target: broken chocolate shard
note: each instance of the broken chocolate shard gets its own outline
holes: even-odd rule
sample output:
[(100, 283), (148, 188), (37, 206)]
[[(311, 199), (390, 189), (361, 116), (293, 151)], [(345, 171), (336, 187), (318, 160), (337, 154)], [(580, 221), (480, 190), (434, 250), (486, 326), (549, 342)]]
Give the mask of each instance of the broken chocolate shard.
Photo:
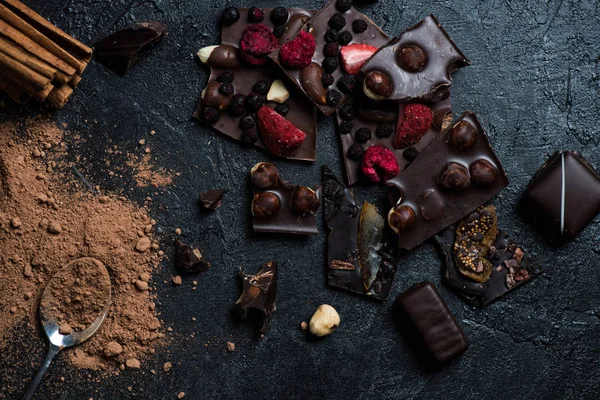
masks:
[(592, 166), (578, 153), (570, 151), (556, 152), (539, 170), (533, 178), (528, 187), (521, 206), (521, 211), (533, 224), (538, 230), (554, 244), (561, 244), (574, 238), (591, 222), (600, 211), (600, 178)]
[(437, 363), (444, 363), (456, 358), (466, 351), (470, 344), (469, 340), (433, 284), (429, 282), (422, 282), (414, 285), (396, 298), (395, 305), (396, 316), (399, 320), (403, 332), (415, 347)]
[(439, 101), (452, 83), (452, 73), (459, 68), (470, 65), (470, 61), (455, 44), (433, 15), (430, 15), (378, 50), (363, 67), (362, 72), (368, 77), (375, 73), (386, 74), (390, 80), (389, 91), (385, 93), (374, 93), (367, 87), (369, 82), (366, 78), (363, 85), (365, 94), (375, 99), (386, 99), (401, 102), (417, 100)]
[(272, 315), (276, 308), (276, 296), (278, 272), (276, 261), (270, 261), (265, 263), (255, 275), (247, 275), (240, 271), (240, 275), (243, 285), (242, 293), (236, 303), (240, 317), (243, 319), (247, 319), (253, 310), (258, 317), (256, 321), (257, 329), (260, 334), (266, 333), (268, 329)]
[(176, 257), (175, 262), (176, 268), (181, 274), (196, 273), (201, 273), (207, 271), (210, 266), (209, 262), (205, 261), (200, 250), (189, 245), (176, 238), (175, 244), (176, 246)]
[(140, 53), (161, 40), (167, 33), (167, 25), (156, 21), (145, 21), (128, 28), (118, 31), (110, 35), (93, 45), (95, 55), (100, 62), (116, 73), (123, 76), (139, 61)]
[(396, 271), (395, 265), (391, 262), (396, 258), (388, 253), (390, 245), (387, 235), (383, 232), (384, 220), (373, 205), (365, 203), (361, 208), (357, 203), (352, 192), (340, 182), (333, 172), (329, 168), (323, 167), (323, 197), (325, 222), (329, 233), (327, 244), (327, 266), (328, 285), (380, 300), (385, 300), (388, 296)]
[(224, 194), (226, 190), (224, 189), (212, 189), (205, 192), (199, 194), (199, 199), (200, 203), (203, 208), (208, 211), (214, 211), (222, 205), (222, 199)]

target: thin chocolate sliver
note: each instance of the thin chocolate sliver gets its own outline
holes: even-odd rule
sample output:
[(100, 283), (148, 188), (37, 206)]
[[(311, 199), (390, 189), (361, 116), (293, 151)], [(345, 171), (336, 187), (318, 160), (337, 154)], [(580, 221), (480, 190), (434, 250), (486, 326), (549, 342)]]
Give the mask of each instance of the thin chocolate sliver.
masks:
[(156, 21), (146, 21), (137, 24), (132, 27), (118, 31), (110, 35), (93, 45), (94, 52), (98, 60), (108, 68), (118, 74), (123, 76), (136, 65), (142, 52), (154, 44), (159, 42), (167, 33), (167, 25)]
[(212, 189), (205, 192), (199, 194), (199, 198), (200, 204), (202, 208), (208, 211), (214, 211), (222, 205), (222, 199), (224, 194), (226, 190), (224, 189)]
[(247, 275), (240, 271), (243, 287), (242, 293), (236, 303), (239, 315), (243, 319), (248, 318), (251, 311), (255, 311), (256, 321), (258, 332), (262, 334), (266, 333), (268, 329), (272, 315), (276, 307), (276, 298), (278, 271), (276, 261), (270, 261), (265, 263), (255, 275)]
[(210, 263), (204, 260), (202, 254), (198, 248), (194, 248), (188, 244), (176, 239), (175, 243), (176, 247), (176, 257), (175, 262), (176, 268), (181, 274), (194, 273), (201, 273), (207, 271), (210, 267)]

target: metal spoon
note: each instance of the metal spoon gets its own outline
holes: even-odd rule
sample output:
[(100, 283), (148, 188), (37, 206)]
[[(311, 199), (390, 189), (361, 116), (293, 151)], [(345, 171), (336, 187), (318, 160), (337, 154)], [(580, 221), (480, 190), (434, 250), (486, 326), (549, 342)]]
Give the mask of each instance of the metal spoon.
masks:
[(106, 316), (110, 305), (111, 297), (110, 285), (106, 297), (105, 307), (92, 324), (82, 331), (75, 331), (68, 335), (63, 335), (59, 333), (59, 323), (54, 316), (51, 316), (45, 306), (44, 299), (50, 295), (51, 282), (58, 277), (66, 274), (73, 273), (74, 266), (80, 263), (88, 263), (94, 265), (102, 275), (109, 276), (104, 264), (94, 258), (87, 257), (74, 260), (61, 269), (51, 280), (44, 291), (40, 302), (39, 313), (40, 321), (50, 344), (49, 349), (43, 364), (24, 395), (22, 400), (30, 400), (33, 396), (44, 376), (52, 360), (61, 350), (78, 345), (90, 338), (99, 328)]

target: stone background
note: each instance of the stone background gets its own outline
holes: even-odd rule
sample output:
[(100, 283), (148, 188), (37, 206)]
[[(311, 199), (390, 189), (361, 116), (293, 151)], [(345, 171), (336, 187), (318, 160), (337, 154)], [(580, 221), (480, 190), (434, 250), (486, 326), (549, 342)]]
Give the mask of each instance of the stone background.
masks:
[[(272, 158), (256, 150), (243, 148), (190, 119), (207, 75), (193, 55), (201, 47), (219, 42), (217, 19), (223, 2), (168, 0), (26, 0), (27, 4), (79, 39), (90, 44), (119, 28), (150, 18), (168, 23), (169, 36), (123, 79), (93, 61), (71, 101), (53, 117), (82, 133), (85, 139), (75, 150), (84, 156), (78, 167), (89, 181), (142, 202), (154, 189), (135, 189), (130, 177), (109, 179), (103, 160), (108, 145), (138, 153), (137, 140), (146, 138), (159, 166), (182, 172), (175, 184), (152, 202), (152, 212), (164, 232), (162, 246), (171, 255), (174, 228), (183, 228), (183, 239), (200, 246), (213, 265), (208, 274), (186, 279), (180, 288), (161, 283), (174, 274), (173, 262), (167, 259), (156, 276), (159, 311), (166, 327), (173, 326), (172, 342), (143, 364), (143, 369), (106, 378), (67, 366), (64, 355), (55, 361), (38, 393), (38, 399), (171, 399), (184, 390), (186, 398), (361, 399), (455, 398), (468, 399), (596, 399), (600, 390), (600, 244), (600, 218), (591, 224), (575, 241), (561, 248), (550, 248), (516, 212), (516, 205), (532, 175), (548, 156), (560, 148), (580, 151), (590, 162), (600, 168), (598, 116), (600, 112), (600, 2), (592, 0), (434, 0), (426, 1), (386, 0), (360, 8), (392, 36), (433, 12), (474, 64), (454, 74), (453, 99), (455, 116), (468, 109), (476, 111), (509, 175), (512, 184), (496, 198), (501, 226), (536, 254), (546, 273), (485, 309), (472, 308), (443, 286), (439, 290), (473, 342), (468, 352), (451, 365), (434, 372), (423, 367), (401, 338), (391, 317), (391, 299), (417, 281), (429, 280), (440, 286), (440, 262), (429, 242), (402, 258), (389, 301), (379, 303), (327, 288), (325, 281), (325, 235), (302, 238), (253, 234), (250, 228), (247, 171), (256, 162)], [(252, 324), (233, 321), (231, 311), (238, 294), (236, 271), (242, 265), (251, 273), (271, 257), (281, 262), (277, 306), (271, 330), (262, 341), (252, 340)], [(323, 163), (341, 175), (342, 165), (333, 119), (320, 118), (317, 163), (276, 161), (283, 176), (297, 184), (318, 184)], [(0, 355), (0, 378), (27, 383), (44, 356), (45, 341), (36, 330), (25, 329), (31, 336), (29, 347)], [(308, 340), (298, 328), (322, 302), (336, 306), (343, 321), (336, 334), (319, 341)], [(214, 187), (229, 187), (223, 207), (215, 214), (200, 214), (196, 201), (198, 192)], [(354, 190), (360, 200), (385, 200), (385, 191), (379, 187), (359, 187)], [(37, 112), (34, 108), (2, 110), (4, 117), (17, 118)], [(239, 6), (273, 6), (271, 0), (238, 1)], [(161, 368), (165, 360), (174, 362), (173, 371), (165, 375)], [(320, 8), (324, 1), (303, 1), (302, 6)], [(224, 350), (227, 339), (238, 347), (231, 355)], [(293, 6), (301, 3), (283, 0), (276, 5)], [(190, 290), (193, 279), (200, 281), (196, 291)], [(10, 398), (20, 398), (19, 394), (4, 393)]]

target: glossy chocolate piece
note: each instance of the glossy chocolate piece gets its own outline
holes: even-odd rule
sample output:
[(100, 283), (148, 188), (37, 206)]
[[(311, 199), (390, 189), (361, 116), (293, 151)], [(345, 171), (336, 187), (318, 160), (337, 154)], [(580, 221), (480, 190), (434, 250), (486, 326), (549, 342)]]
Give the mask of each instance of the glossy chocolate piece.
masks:
[[(441, 94), (450, 88), (452, 81), (451, 75), (457, 69), (471, 64), (467, 58), (455, 44), (433, 15), (430, 15), (409, 29), (380, 49), (364, 66), (362, 70), (366, 76), (369, 72), (376, 71), (387, 73), (392, 82), (392, 93), (385, 99), (401, 102), (417, 99), (433, 101), (439, 100)], [(415, 58), (424, 53), (425, 60), (415, 60)]]
[(469, 340), (433, 284), (426, 281), (415, 284), (396, 298), (395, 305), (400, 326), (405, 327), (405, 333), (420, 344), (427, 355), (438, 363), (444, 363), (456, 358), (466, 351), (470, 344)]
[[(345, 16), (346, 23), (345, 27), (338, 32), (348, 31), (352, 33), (353, 39), (350, 43), (362, 43), (378, 47), (382, 46), (389, 41), (388, 37), (372, 20), (352, 7), (341, 15)], [(329, 20), (333, 15), (340, 11), (336, 8), (335, 0), (330, 2), (322, 9), (301, 28), (311, 32), (315, 39), (316, 47), (312, 60), (311, 61), (321, 66), (325, 58), (324, 52), (324, 48), (327, 43), (324, 36), (326, 32), (330, 29)], [(340, 56), (337, 56), (339, 67), (331, 74), (335, 81), (328, 89), (334, 89), (339, 91), (343, 95), (337, 107), (325, 104), (318, 100), (320, 97), (310, 98), (320, 110), (327, 116), (331, 115), (350, 95), (342, 92), (337, 85), (338, 80), (345, 74), (342, 65)], [(301, 73), (301, 69), (291, 69), (280, 63), (279, 56), (279, 50), (278, 50), (269, 55), (301, 90), (306, 93), (302, 85)], [(368, 27), (364, 32), (358, 33), (353, 32), (352, 27), (352, 22), (357, 19), (364, 19), (367, 23)]]
[(222, 205), (222, 199), (224, 194), (226, 190), (224, 189), (212, 189), (205, 192), (199, 194), (199, 198), (200, 204), (202, 208), (208, 211), (214, 211)]
[[(365, 150), (370, 147), (376, 145), (382, 146), (394, 152), (400, 168), (400, 174), (408, 167), (413, 160), (404, 156), (405, 148), (397, 149), (393, 147), (394, 138), (396, 134), (398, 115), (403, 116), (405, 106), (386, 101), (373, 101), (360, 94), (348, 100), (347, 104), (356, 105), (358, 110), (356, 117), (351, 122), (353, 126), (351, 132), (347, 134), (341, 134), (339, 129), (342, 151), (348, 184), (352, 185), (360, 181), (367, 181), (361, 171), (361, 161), (353, 159), (347, 156), (349, 148), (355, 143), (355, 134), (358, 129), (365, 128), (371, 131), (371, 139), (361, 144)], [(434, 114), (434, 122), (430, 130), (413, 146), (419, 153), (426, 149), (432, 141), (439, 137), (442, 131), (452, 121), (451, 102), (449, 94), (446, 98), (437, 103), (429, 104)], [(392, 130), (389, 137), (378, 137), (376, 133), (379, 124), (387, 124)], [(337, 117), (338, 127), (344, 122), (338, 110)]]
[[(302, 186), (292, 184), (280, 178), (276, 179), (276, 185), (268, 188), (263, 188), (253, 185), (253, 199), (257, 194), (268, 193), (273, 193), (279, 200), (280, 208), (269, 217), (263, 218), (256, 214), (252, 218), (253, 229), (257, 232), (269, 232), (293, 234), (317, 234), (319, 233), (316, 223), (316, 211), (301, 213), (294, 209), (293, 205), (294, 191)], [(317, 187), (313, 191), (316, 196), (316, 200), (320, 202), (321, 193), (321, 189)], [(254, 204), (250, 205), (253, 209)]]
[(210, 263), (205, 260), (198, 248), (194, 248), (188, 244), (176, 239), (175, 243), (176, 249), (175, 265), (177, 270), (182, 274), (193, 273), (202, 273), (209, 269)]
[(93, 45), (95, 55), (98, 61), (114, 72), (122, 76), (126, 74), (139, 60), (140, 53), (161, 40), (167, 33), (167, 25), (156, 21), (145, 21), (128, 28), (116, 32), (110, 35)]
[[(307, 99), (303, 92), (285, 78), (285, 74), (272, 62), (256, 67), (241, 63), (237, 56), (240, 40), (244, 29), (250, 24), (247, 19), (249, 9), (239, 8), (241, 18), (231, 26), (224, 25), (221, 32), (222, 42), (211, 54), (207, 62), (211, 69), (208, 86), (224, 71), (231, 68), (234, 75), (233, 83), (236, 94), (248, 95), (253, 89), (254, 84), (259, 81), (266, 81), (269, 85), (277, 79), (282, 80), (290, 94), (289, 99), (285, 102), (289, 107), (289, 113), (284, 117), (305, 133), (308, 136), (294, 155), (286, 158), (299, 160), (314, 161), (316, 156), (316, 143), (317, 123), (316, 110), (311, 101)], [(243, 130), (239, 127), (240, 116), (234, 116), (227, 109), (220, 112), (220, 119), (211, 125), (219, 132), (237, 141), (241, 141)], [(294, 29), (298, 30), (300, 26), (310, 18), (317, 11), (294, 8), (288, 8), (290, 15), (287, 23), (288, 29), (279, 40), (280, 45), (288, 41), (292, 35)], [(265, 18), (261, 23), (271, 28), (275, 26), (270, 19), (271, 8), (264, 8)], [(201, 117), (202, 99), (194, 112), (194, 117), (204, 122)], [(251, 146), (267, 151), (260, 138)], [(265, 105), (273, 108), (279, 103), (266, 101)]]
[(276, 302), (277, 282), (278, 274), (277, 261), (270, 261), (265, 263), (255, 275), (247, 275), (240, 271), (243, 287), (242, 292), (236, 303), (238, 313), (243, 320), (253, 315), (256, 317), (256, 322), (257, 330), (259, 334), (265, 334), (268, 329), (272, 315), (276, 308)]
[(352, 192), (338, 180), (334, 173), (328, 168), (324, 166), (323, 179), (323, 197), (325, 222), (329, 233), (327, 244), (327, 268), (328, 284), (357, 294), (365, 295), (378, 300), (385, 300), (388, 296), (396, 271), (393, 255), (387, 255), (388, 246), (387, 233), (385, 231), (380, 253), (384, 255), (375, 278), (371, 284), (369, 290), (366, 289), (359, 259), (359, 236), (361, 208), (357, 203)]
[(465, 276), (458, 270), (454, 254), (454, 249), (456, 238), (456, 226), (453, 225), (434, 237), (443, 263), (442, 267), (444, 284), (456, 291), (460, 296), (471, 302), (476, 303), (480, 306), (485, 306), (541, 273), (542, 269), (533, 256), (505, 232), (499, 229), (494, 243), (491, 247), (487, 259), (492, 263), (492, 274), (485, 283), (479, 283)]
[[(487, 202), (508, 185), (508, 179), (500, 162), (493, 150), (486, 135), (473, 112), (465, 112), (454, 125), (439, 138), (432, 143), (407, 170), (388, 182), (391, 204), (410, 206), (415, 212), (417, 218), (415, 226), (402, 232), (398, 237), (400, 248), (411, 250), (448, 226), (456, 222)], [(472, 185), (463, 189), (448, 190), (440, 184), (440, 177), (451, 161), (467, 167), (482, 159), (487, 160), (496, 170), (496, 179), (487, 186)], [(459, 149), (448, 142), (448, 137), (453, 134), (453, 129), (463, 121), (468, 123), (475, 129), (476, 137), (470, 147)]]
[(600, 178), (592, 166), (579, 153), (568, 151), (555, 153), (538, 171), (527, 188), (521, 207), (524, 215), (533, 222), (538, 231), (556, 243), (564, 242), (572, 239), (580, 233), (594, 218), (600, 211)]

